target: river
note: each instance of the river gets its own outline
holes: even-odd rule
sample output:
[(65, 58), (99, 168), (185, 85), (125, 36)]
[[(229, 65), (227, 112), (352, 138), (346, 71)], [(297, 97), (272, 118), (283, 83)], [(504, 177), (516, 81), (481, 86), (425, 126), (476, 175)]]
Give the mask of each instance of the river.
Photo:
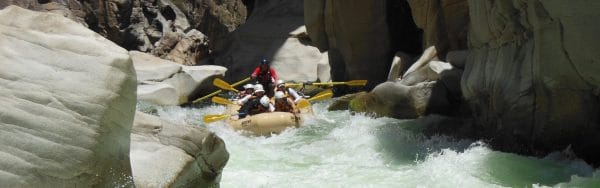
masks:
[(202, 121), (202, 116), (208, 114), (218, 114), (224, 112), (224, 107), (211, 105), (201, 108), (157, 107), (144, 107), (140, 110), (156, 109), (152, 112), (169, 121), (205, 126), (223, 139), (230, 154), (230, 158), (222, 174), (221, 187), (227, 188), (250, 187), (600, 187), (600, 171), (580, 160), (567, 157), (559, 152), (553, 153), (543, 158), (528, 157), (492, 150), (481, 141), (459, 140), (443, 136), (426, 137), (418, 133), (418, 125), (411, 120), (400, 120), (388, 118), (374, 118), (359, 114), (352, 114), (347, 111), (330, 112), (325, 109), (329, 105), (325, 102), (314, 104), (315, 116), (307, 119), (302, 127), (285, 131), (281, 134), (268, 137), (252, 137), (230, 129), (223, 121), (206, 125)]

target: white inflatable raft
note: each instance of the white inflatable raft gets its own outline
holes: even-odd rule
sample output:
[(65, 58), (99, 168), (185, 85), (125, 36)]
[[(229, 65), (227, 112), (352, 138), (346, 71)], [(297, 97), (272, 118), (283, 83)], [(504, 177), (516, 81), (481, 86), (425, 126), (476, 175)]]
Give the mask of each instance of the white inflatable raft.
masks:
[[(226, 121), (227, 124), (236, 130), (243, 130), (248, 132), (254, 135), (267, 136), (274, 134), (278, 134), (288, 128), (293, 127), (297, 127), (301, 126), (305, 117), (313, 114), (311, 105), (305, 108), (300, 109), (301, 113), (297, 114), (286, 112), (270, 112), (258, 114), (250, 116), (240, 119), (236, 116), (229, 117)], [(230, 114), (235, 114), (240, 107), (241, 106), (235, 105), (227, 105), (227, 112)]]

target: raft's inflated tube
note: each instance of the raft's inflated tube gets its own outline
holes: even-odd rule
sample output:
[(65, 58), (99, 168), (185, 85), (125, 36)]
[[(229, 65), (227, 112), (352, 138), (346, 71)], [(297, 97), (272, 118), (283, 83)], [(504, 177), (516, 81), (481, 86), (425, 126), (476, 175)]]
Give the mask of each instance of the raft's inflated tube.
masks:
[[(286, 129), (290, 127), (297, 127), (302, 124), (304, 115), (312, 115), (312, 106), (302, 110), (302, 113), (295, 115), (293, 113), (285, 112), (271, 112), (258, 114), (246, 117), (242, 119), (237, 119), (237, 117), (232, 117), (227, 120), (227, 124), (236, 130), (242, 130), (247, 131), (252, 134), (257, 135), (267, 136), (272, 134), (276, 134), (280, 133)], [(228, 113), (233, 114), (239, 109), (239, 105), (228, 105), (227, 108)]]

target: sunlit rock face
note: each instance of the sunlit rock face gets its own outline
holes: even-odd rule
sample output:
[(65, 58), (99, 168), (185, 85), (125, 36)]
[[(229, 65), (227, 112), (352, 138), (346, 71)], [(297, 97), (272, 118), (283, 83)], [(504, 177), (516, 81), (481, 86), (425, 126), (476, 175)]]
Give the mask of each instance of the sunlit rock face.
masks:
[(302, 1), (257, 1), (251, 15), (246, 22), (235, 31), (229, 35), (227, 43), (220, 48), (216, 49), (214, 53), (216, 57), (215, 63), (229, 68), (230, 74), (226, 75), (226, 80), (237, 81), (249, 76), (256, 66), (257, 67), (262, 59), (267, 59), (275, 69), (282, 80), (291, 81), (313, 81), (317, 80), (328, 81), (330, 77), (329, 74), (328, 57), (326, 53), (322, 53), (316, 48), (310, 45), (305, 33)]
[(212, 84), (212, 80), (216, 77), (222, 77), (228, 69), (224, 67), (212, 65), (192, 66), (188, 66), (182, 65), (144, 53), (137, 51), (131, 51), (130, 54), (137, 74), (138, 88), (137, 96), (138, 100), (159, 105), (179, 105), (191, 101), (199, 96), (214, 90), (214, 86)]
[(487, 1), (469, 0), (471, 26), (469, 37), (470, 53), (465, 66), (465, 73), (462, 78), (462, 90), (466, 99), (470, 104), (485, 136), (491, 139), (493, 145), (507, 150), (528, 153), (543, 151), (561, 150), (571, 145), (576, 154), (591, 161), (600, 162), (600, 141), (597, 140), (600, 128), (599, 124), (600, 104), (598, 88), (600, 84), (600, 56), (597, 52), (600, 47), (600, 25), (597, 24), (600, 14), (597, 10), (600, 6), (600, 1), (581, 1), (567, 2), (554, 0), (512, 1)]
[(218, 186), (222, 171), (229, 158), (229, 155), (225, 147), (223, 140), (203, 127), (178, 124), (162, 120), (158, 117), (147, 114), (141, 112), (137, 112), (132, 130), (131, 140), (131, 152), (130, 156), (132, 169), (135, 185), (138, 187), (209, 187)]
[(136, 103), (136, 78), (132, 63), (127, 51), (78, 23), (56, 14), (35, 12), (14, 6), (10, 6), (0, 11), (0, 131), (0, 187), (115, 187), (132, 185), (129, 157), (130, 132)]

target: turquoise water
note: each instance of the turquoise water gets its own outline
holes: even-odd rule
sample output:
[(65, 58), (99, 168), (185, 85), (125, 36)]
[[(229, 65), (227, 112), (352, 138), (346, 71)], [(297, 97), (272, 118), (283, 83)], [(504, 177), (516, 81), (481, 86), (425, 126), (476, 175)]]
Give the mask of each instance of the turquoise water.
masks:
[(308, 118), (303, 127), (288, 130), (281, 134), (268, 137), (250, 137), (231, 129), (222, 122), (204, 125), (201, 120), (203, 114), (218, 114), (224, 111), (223, 106), (209, 106), (198, 109), (171, 107), (156, 107), (156, 113), (163, 118), (171, 121), (204, 126), (224, 139), (231, 158), (224, 170), (221, 181), (221, 187), (386, 187), (600, 187), (600, 172), (579, 159), (569, 159), (559, 151), (542, 158), (528, 157), (491, 150), (485, 143), (471, 140), (458, 140), (443, 136), (426, 137), (416, 132), (418, 124), (410, 120), (400, 120), (388, 118), (373, 118), (360, 114), (352, 115), (347, 111), (327, 112), (327, 103), (319, 103), (314, 106), (316, 117)]

